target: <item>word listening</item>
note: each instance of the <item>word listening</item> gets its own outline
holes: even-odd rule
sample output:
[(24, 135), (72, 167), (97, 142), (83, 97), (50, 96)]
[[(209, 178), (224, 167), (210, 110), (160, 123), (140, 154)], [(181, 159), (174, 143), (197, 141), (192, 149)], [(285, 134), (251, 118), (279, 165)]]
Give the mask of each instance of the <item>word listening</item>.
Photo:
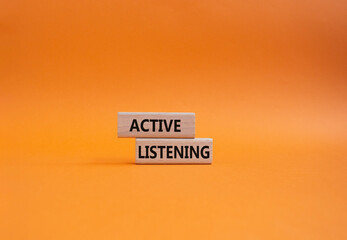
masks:
[(209, 146), (202, 146), (200, 149), (200, 146), (177, 146), (153, 145), (151, 146), (144, 146), (143, 150), (141, 146), (138, 146), (138, 157), (141, 158), (161, 158), (172, 159), (181, 158), (190, 159), (194, 157), (198, 159), (198, 158), (202, 158), (207, 159), (210, 157), (210, 153)]

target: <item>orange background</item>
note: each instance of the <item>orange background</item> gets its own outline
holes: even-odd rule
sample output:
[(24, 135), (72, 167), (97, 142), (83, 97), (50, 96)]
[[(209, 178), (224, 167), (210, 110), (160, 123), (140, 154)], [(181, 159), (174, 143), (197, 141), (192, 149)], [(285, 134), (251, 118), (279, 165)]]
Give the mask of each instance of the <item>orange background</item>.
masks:
[[(134, 1), (0, 0), (0, 239), (240, 239), (347, 239), (346, 224), (347, 202), (347, 79), (346, 57), (347, 53), (347, 5), (343, 0), (318, 0), (220, 1), (213, 0), (191, 1)], [(214, 159), (212, 166), (135, 166), (135, 139), (116, 139), (116, 115), (120, 111), (196, 112), (196, 136), (214, 138)]]

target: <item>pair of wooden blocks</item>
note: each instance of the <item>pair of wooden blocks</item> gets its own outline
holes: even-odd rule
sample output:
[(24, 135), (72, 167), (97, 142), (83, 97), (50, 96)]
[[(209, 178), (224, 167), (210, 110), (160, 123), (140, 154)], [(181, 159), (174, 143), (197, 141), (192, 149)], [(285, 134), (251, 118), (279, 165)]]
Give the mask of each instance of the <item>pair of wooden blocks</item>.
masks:
[(118, 137), (125, 138), (136, 138), (136, 164), (211, 164), (212, 160), (213, 140), (209, 138), (195, 138), (195, 113), (140, 113), (118, 112)]

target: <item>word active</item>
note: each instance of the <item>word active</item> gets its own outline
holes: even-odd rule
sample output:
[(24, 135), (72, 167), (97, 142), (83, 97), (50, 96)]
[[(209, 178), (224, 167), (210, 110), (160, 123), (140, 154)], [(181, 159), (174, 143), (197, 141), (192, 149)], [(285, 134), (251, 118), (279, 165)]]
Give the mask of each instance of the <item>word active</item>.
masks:
[(118, 137), (124, 138), (128, 137), (145, 138), (195, 138), (195, 113), (141, 113), (119, 112), (118, 115), (118, 130), (117, 128)]
[(130, 132), (134, 131), (141, 132), (139, 131), (147, 132), (151, 131), (154, 132), (158, 131), (159, 132), (164, 132), (162, 131), (170, 132), (172, 128), (172, 124), (173, 125), (173, 131), (176, 132), (181, 132), (181, 126), (180, 124), (181, 120), (179, 119), (171, 119), (168, 121), (165, 119), (143, 119), (139, 125), (137, 119), (133, 119), (133, 120), (130, 127)]

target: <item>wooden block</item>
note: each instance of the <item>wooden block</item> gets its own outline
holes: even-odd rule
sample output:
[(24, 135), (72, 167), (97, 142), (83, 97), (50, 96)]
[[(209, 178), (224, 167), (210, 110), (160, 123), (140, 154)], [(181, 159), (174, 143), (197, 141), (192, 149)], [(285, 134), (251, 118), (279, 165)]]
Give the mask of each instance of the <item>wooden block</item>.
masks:
[(212, 160), (213, 140), (209, 138), (181, 139), (148, 139), (140, 138), (136, 140), (136, 164), (211, 164)]
[(195, 113), (148, 113), (140, 112), (136, 113), (126, 112), (118, 112), (118, 137), (132, 137), (155, 138), (195, 138)]

